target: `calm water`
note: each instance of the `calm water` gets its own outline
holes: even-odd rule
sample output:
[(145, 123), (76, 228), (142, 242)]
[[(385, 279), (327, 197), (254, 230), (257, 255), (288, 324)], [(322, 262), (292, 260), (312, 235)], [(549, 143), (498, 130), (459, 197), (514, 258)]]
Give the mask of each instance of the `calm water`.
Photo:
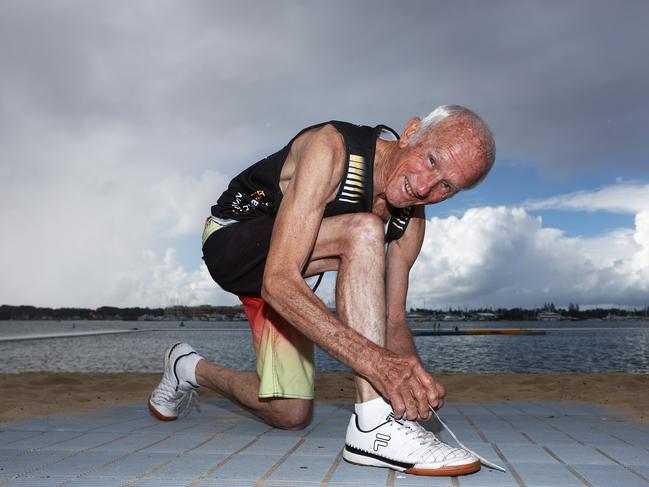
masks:
[[(57, 332), (71, 332), (138, 328), (137, 333), (7, 342), (0, 342), (0, 374), (30, 371), (103, 372), (159, 372), (162, 366), (162, 353), (168, 345), (177, 341), (188, 341), (205, 357), (229, 367), (240, 369), (254, 369), (255, 361), (247, 324), (240, 322), (186, 322), (183, 328), (176, 322), (58, 322), (0, 321), (0, 337)], [(441, 336), (416, 337), (415, 341), (421, 356), (429, 370), (440, 372), (614, 372), (649, 373), (649, 321), (608, 322), (603, 320), (578, 322), (474, 323), (442, 323), (443, 329), (462, 328), (538, 328), (546, 330), (546, 336)], [(318, 370), (349, 370), (321, 350), (317, 350), (316, 361)], [(415, 328), (432, 328), (432, 323), (418, 323)]]

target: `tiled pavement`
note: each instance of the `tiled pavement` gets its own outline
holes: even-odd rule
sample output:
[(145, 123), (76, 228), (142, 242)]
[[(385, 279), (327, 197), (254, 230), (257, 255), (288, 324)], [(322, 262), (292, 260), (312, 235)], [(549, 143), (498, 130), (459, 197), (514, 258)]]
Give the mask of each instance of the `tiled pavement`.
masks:
[(630, 424), (625, 416), (590, 404), (561, 402), (533, 402), (447, 405), (441, 415), (465, 444), (489, 459), (506, 466), (508, 473), (503, 473), (484, 468), (476, 474), (454, 478), (417, 477), (379, 468), (364, 468), (348, 464), (340, 458), (345, 430), (351, 409), (349, 405), (317, 404), (313, 423), (304, 431), (284, 431), (270, 428), (220, 398), (202, 402), (201, 411), (176, 422), (162, 423), (151, 417), (143, 404), (118, 406), (89, 413), (35, 418), (0, 424), (0, 486), (52, 486), (56, 485), (93, 487), (116, 486), (338, 486), (395, 486), (504, 487), (513, 486), (584, 487), (622, 487), (649, 486), (649, 425)]

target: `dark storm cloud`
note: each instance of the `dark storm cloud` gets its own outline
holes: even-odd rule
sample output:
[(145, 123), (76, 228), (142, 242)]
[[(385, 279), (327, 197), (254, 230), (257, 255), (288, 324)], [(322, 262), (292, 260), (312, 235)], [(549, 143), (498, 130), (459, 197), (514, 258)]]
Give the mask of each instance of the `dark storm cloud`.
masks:
[[(0, 222), (9, 229), (0, 240), (1, 294), (7, 302), (49, 305), (170, 304), (180, 296), (193, 303), (208, 302), (215, 289), (200, 262), (200, 248), (192, 242), (194, 256), (176, 259), (174, 249), (183, 249), (179, 238), (198, 235), (204, 216), (233, 173), (286, 143), (303, 126), (333, 118), (365, 123), (387, 123), (400, 130), (412, 114), (424, 115), (441, 103), (461, 103), (485, 117), (497, 136), (499, 163), (533, 164), (546, 170), (550, 180), (601, 171), (628, 179), (646, 178), (649, 68), (646, 62), (648, 2), (550, 2), (310, 1), (135, 1), (129, 2), (4, 0), (0, 6)], [(498, 256), (525, 255), (507, 243), (514, 240), (524, 250), (548, 241), (531, 272), (514, 281), (521, 289), (552, 288), (554, 282), (583, 282), (558, 272), (542, 282), (537, 278), (544, 269), (568, 269), (590, 250), (605, 267), (591, 276), (606, 278), (611, 255), (625, 265), (627, 280), (612, 281), (626, 293), (645, 292), (649, 222), (642, 205), (634, 229), (591, 241), (563, 238), (557, 229), (547, 229), (521, 210), (477, 209), (473, 214), (492, 224), (484, 228), (467, 217), (430, 220), (437, 226), (420, 259), (431, 266), (440, 255), (467, 271), (458, 282), (452, 272), (439, 282), (440, 300), (469, 299), (462, 289), (468, 289), (479, 303), (489, 299), (481, 287), (465, 288), (464, 283), (493, 283), (503, 297), (513, 296), (495, 281), (507, 271), (486, 267), (474, 249), (489, 249), (488, 262), (511, 262)], [(414, 297), (431, 290), (428, 268), (411, 282)], [(589, 302), (597, 302), (610, 288), (595, 289)], [(588, 196), (600, 206), (608, 193)], [(472, 240), (461, 234), (465, 227), (476, 232)], [(566, 205), (566, 197), (545, 204)], [(563, 297), (570, 289), (558, 286)]]
[(440, 103), (461, 103), (473, 108), (490, 123), (498, 139), (499, 157), (531, 162), (569, 175), (607, 163), (631, 172), (646, 162), (647, 144), (644, 132), (649, 120), (649, 66), (644, 62), (649, 35), (644, 23), (649, 14), (647, 2), (401, 2), (279, 2), (136, 2), (120, 5), (96, 2), (3, 2), (0, 8), (1, 95), (3, 144), (31, 143), (29, 127), (36, 121), (75, 138), (91, 131), (119, 127), (140, 140), (152, 153), (156, 164), (173, 164), (178, 156), (195, 169), (216, 165), (230, 173), (249, 160), (283, 144), (293, 133), (306, 124), (334, 117), (372, 123), (384, 121), (400, 128), (412, 114), (423, 115)]

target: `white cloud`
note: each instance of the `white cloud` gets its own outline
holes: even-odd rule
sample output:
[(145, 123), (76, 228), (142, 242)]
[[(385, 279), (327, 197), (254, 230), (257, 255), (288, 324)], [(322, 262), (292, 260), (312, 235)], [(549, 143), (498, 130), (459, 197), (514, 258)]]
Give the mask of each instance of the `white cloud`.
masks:
[(581, 191), (538, 200), (526, 202), (523, 206), (528, 209), (533, 210), (555, 209), (585, 211), (606, 211), (635, 214), (649, 208), (649, 184), (631, 183), (622, 183), (605, 187), (595, 191)]
[[(2, 273), (0, 284), (0, 302), (10, 304), (34, 304), (43, 306), (168, 305), (179, 300), (187, 304), (216, 303), (226, 300), (203, 270), (185, 271), (175, 258), (174, 250), (190, 235), (195, 238), (196, 270), (200, 265), (200, 234), (205, 216), (218, 195), (227, 184), (228, 178), (215, 171), (205, 171), (199, 174), (183, 173), (182, 168), (151, 171), (147, 164), (139, 164), (125, 155), (129, 150), (130, 142), (108, 134), (98, 134), (88, 140), (71, 142), (64, 137), (50, 137), (47, 164), (35, 164), (28, 149), (21, 152), (22, 171), (11, 172), (3, 185), (2, 236), (0, 243), (0, 266)], [(206, 287), (212, 286), (213, 294), (205, 293)]]
[(195, 305), (211, 303), (227, 305), (240, 304), (235, 296), (220, 289), (212, 280), (205, 266), (201, 265), (198, 270), (188, 271), (176, 260), (176, 249), (168, 248), (162, 258), (150, 250), (143, 252), (143, 264), (139, 269), (126, 271), (120, 276), (115, 276), (120, 288), (117, 300), (124, 305), (139, 306), (167, 306), (176, 304), (189, 305)]
[(649, 296), (649, 210), (643, 210), (636, 215), (634, 230), (621, 229), (592, 238), (567, 237), (558, 229), (543, 227), (541, 218), (530, 215), (524, 208), (498, 207), (471, 208), (462, 217), (432, 218), (427, 223), (426, 237), (420, 257), (413, 269), (410, 285), (410, 304), (440, 306), (539, 306), (548, 301), (563, 305), (572, 302), (584, 304), (602, 304), (643, 305)]

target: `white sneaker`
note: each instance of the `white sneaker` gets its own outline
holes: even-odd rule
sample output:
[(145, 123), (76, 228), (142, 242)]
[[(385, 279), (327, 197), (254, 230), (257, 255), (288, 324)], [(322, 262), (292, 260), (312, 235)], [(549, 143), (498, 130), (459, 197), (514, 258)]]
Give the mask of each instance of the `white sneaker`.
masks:
[(192, 347), (185, 343), (176, 343), (166, 350), (164, 358), (164, 371), (162, 379), (158, 385), (153, 391), (148, 401), (148, 408), (154, 416), (163, 421), (172, 421), (189, 413), (198, 404), (198, 395), (196, 391), (199, 386), (184, 378), (177, 366), (180, 359), (196, 353)]
[(342, 456), (348, 462), (365, 466), (387, 467), (399, 471), (418, 475), (439, 476), (455, 476), (477, 472), (480, 468), (480, 460), (466, 449), (452, 447), (438, 439), (436, 435), (415, 422), (406, 420), (396, 420), (391, 413), (382, 424), (366, 432), (359, 428), (355, 412), (350, 420), (346, 435), (346, 443)]

